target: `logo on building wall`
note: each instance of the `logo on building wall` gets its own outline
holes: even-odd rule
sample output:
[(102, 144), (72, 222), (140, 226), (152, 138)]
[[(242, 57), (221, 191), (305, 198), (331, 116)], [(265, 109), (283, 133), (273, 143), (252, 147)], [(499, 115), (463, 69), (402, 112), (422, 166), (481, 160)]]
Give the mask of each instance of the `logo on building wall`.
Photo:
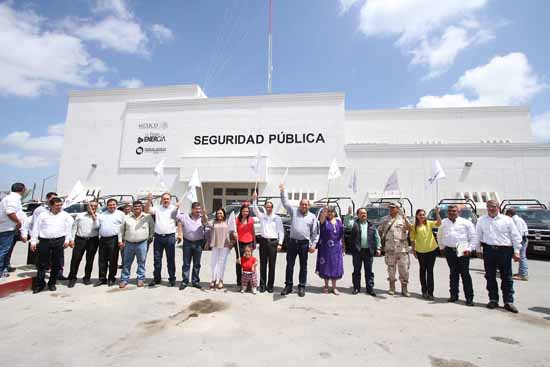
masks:
[(166, 142), (166, 137), (163, 135), (154, 135), (153, 134), (146, 136), (137, 138), (137, 143), (140, 144), (144, 142), (149, 143), (153, 143)]
[(144, 149), (143, 147), (139, 146), (138, 148), (137, 146), (136, 153), (137, 155), (141, 155), (143, 153)]
[(138, 124), (138, 128), (141, 130), (165, 130), (169, 127), (167, 122), (142, 122)]

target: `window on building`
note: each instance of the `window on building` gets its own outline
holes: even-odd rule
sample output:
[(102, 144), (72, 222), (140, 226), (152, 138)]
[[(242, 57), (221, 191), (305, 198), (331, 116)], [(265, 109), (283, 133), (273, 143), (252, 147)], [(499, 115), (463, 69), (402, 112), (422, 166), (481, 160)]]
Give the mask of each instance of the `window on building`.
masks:
[(312, 201), (315, 199), (315, 194), (313, 193), (309, 193), (309, 200)]
[(223, 188), (214, 188), (213, 191), (213, 195), (216, 196), (223, 196)]
[(287, 195), (288, 195), (288, 199), (291, 200), (292, 200), (293, 195), (290, 191)]
[(307, 199), (308, 198), (308, 194), (306, 193), (302, 193), (301, 195), (301, 199)]
[(296, 191), (293, 195), (293, 199), (295, 200), (299, 200), (300, 198), (298, 191), (297, 193)]

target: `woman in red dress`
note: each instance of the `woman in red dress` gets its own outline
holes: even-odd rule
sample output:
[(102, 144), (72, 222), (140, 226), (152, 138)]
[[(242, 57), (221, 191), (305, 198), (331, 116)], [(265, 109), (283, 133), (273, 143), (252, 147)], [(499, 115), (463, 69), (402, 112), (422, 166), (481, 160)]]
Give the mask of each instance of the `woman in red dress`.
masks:
[(245, 204), (241, 207), (240, 212), (236, 220), (236, 224), (237, 230), (236, 234), (238, 243), (238, 246), (235, 246), (237, 258), (236, 259), (236, 268), (237, 286), (241, 288), (241, 280), (242, 270), (240, 262), (240, 259), (243, 255), (245, 246), (249, 246), (252, 250), (256, 248), (255, 243), (254, 218), (250, 217), (250, 211), (248, 205)]

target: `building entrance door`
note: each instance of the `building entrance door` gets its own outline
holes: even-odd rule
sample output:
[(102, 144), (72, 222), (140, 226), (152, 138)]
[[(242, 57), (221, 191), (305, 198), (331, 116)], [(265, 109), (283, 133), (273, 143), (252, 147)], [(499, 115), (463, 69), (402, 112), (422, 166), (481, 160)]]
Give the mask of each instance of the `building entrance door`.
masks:
[(211, 198), (212, 208), (214, 210), (231, 205), (240, 204), (245, 201), (250, 200), (254, 189), (254, 184), (212, 184)]

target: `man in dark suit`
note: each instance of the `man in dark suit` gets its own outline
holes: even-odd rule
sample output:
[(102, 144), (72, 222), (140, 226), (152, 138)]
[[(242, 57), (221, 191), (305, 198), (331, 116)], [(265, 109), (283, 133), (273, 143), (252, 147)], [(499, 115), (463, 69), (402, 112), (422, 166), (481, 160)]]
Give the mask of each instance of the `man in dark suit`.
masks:
[(353, 258), (353, 272), (352, 276), (353, 284), (353, 294), (360, 293), (361, 277), (361, 270), (363, 266), (365, 270), (366, 293), (374, 297), (376, 296), (374, 289), (374, 274), (372, 270), (374, 256), (381, 256), (381, 243), (379, 234), (377, 228), (371, 223), (367, 221), (367, 210), (364, 208), (358, 208), (357, 213), (358, 218), (353, 224), (350, 238), (351, 242), (350, 246)]

